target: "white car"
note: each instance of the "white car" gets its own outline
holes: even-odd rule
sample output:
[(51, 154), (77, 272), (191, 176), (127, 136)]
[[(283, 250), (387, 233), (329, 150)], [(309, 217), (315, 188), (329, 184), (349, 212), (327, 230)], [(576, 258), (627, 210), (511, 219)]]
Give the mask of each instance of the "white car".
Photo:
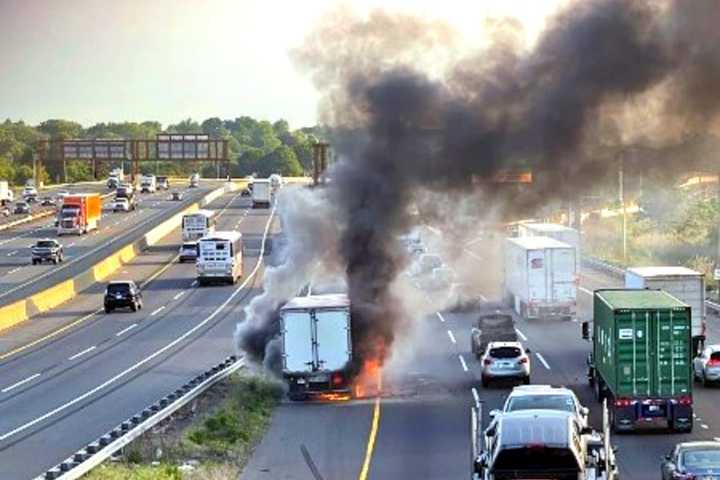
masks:
[(114, 201), (113, 206), (113, 211), (116, 212), (121, 211), (126, 212), (130, 211), (130, 204), (128, 199), (126, 198), (118, 198)]
[(30, 197), (32, 196), (37, 197), (38, 193), (37, 189), (33, 186), (27, 185), (29, 186), (25, 186), (22, 192), (22, 196), (25, 198)]
[(490, 411), (490, 416), (494, 418), (504, 413), (522, 410), (550, 410), (570, 412), (575, 416), (582, 427), (587, 427), (589, 410), (585, 407), (581, 405), (577, 397), (572, 390), (564, 387), (555, 387), (548, 385), (526, 385), (515, 387), (507, 398), (502, 411), (494, 410)]
[(695, 380), (700, 381), (707, 387), (712, 382), (716, 382), (720, 381), (720, 345), (707, 345), (703, 350), (693, 361), (693, 373)]

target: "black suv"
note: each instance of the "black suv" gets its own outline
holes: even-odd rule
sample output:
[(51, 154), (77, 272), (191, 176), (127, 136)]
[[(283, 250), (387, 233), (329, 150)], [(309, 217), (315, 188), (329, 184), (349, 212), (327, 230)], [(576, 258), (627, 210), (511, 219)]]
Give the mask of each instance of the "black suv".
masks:
[(115, 281), (108, 283), (104, 299), (104, 307), (106, 314), (117, 308), (129, 307), (133, 312), (142, 308), (142, 295), (139, 289), (133, 281)]

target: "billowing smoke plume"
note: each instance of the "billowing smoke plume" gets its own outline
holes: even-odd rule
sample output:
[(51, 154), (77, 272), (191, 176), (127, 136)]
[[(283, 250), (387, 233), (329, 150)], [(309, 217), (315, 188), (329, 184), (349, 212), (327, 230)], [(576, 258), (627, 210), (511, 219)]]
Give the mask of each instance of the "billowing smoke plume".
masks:
[[(616, 134), (643, 110), (642, 103), (618, 116), (618, 112), (638, 98), (662, 90), (660, 116), (648, 142), (665, 148), (679, 138), (705, 133), (717, 118), (720, 101), (720, 30), (715, 25), (720, 9), (716, 0), (662, 2), (637, 0), (573, 1), (551, 19), (531, 50), (518, 40), (518, 27), (511, 21), (497, 23), (488, 48), (456, 61), (445, 46), (457, 37), (445, 25), (378, 12), (363, 20), (343, 14), (327, 18), (294, 57), (313, 76), (324, 95), (321, 116), (333, 130), (331, 142), (340, 159), (331, 172), (332, 182), (328, 193), (335, 217), (316, 220), (339, 226), (339, 254), (348, 278), (360, 358), (384, 358), (405, 317), (402, 299), (392, 295), (390, 286), (406, 261), (395, 238), (412, 225), (407, 205), (416, 190), (471, 191), (474, 183), (483, 185), (485, 197), (513, 211), (524, 211), (557, 199), (570, 199), (586, 190), (612, 166), (593, 153), (595, 147), (623, 147), (607, 142), (628, 137)], [(520, 164), (530, 165), (534, 173), (533, 187), (519, 191), (491, 181), (499, 171)], [(675, 155), (659, 155), (648, 168), (686, 170)], [(426, 58), (443, 58), (445, 69), (439, 73)], [(315, 259), (326, 253), (316, 247)], [(305, 212), (305, 222), (315, 213)]]

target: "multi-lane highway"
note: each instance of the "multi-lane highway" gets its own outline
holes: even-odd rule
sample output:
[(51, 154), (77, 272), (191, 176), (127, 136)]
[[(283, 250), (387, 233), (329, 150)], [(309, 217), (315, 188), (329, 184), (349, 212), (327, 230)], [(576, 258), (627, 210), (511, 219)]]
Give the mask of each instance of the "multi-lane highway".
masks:
[[(138, 207), (135, 211), (114, 213), (108, 209), (104, 210), (98, 229), (87, 235), (68, 235), (58, 238), (65, 248), (65, 261), (58, 265), (47, 264), (31, 265), (30, 247), (38, 238), (57, 238), (53, 217), (49, 217), (0, 232), (0, 306), (25, 298), (41, 290), (79, 273), (115, 251), (128, 242), (137, 238), (162, 221), (212, 190), (221, 186), (221, 182), (204, 182), (201, 188), (186, 190), (182, 201), (172, 201), (167, 191), (141, 195)], [(109, 208), (112, 198), (105, 200), (104, 205)]]
[[(256, 294), (262, 267), (253, 278), (245, 278), (235, 286), (196, 287), (194, 264), (173, 262), (181, 238), (178, 230), (135, 259), (110, 279), (131, 278), (144, 284), (144, 309), (135, 313), (119, 311), (109, 315), (96, 311), (102, 304), (102, 285), (85, 292), (61, 307), (37, 317), (31, 322), (14, 330), (12, 338), (3, 338), (0, 357), (0, 408), (5, 413), (0, 419), (0, 478), (15, 479), (29, 478), (42, 472), (152, 402), (180, 387), (186, 381), (234, 352), (232, 337), (237, 322), (241, 319), (243, 306)], [(236, 192), (223, 195), (207, 207), (219, 210), (218, 229), (235, 229), (243, 232), (245, 239), (244, 271), (247, 275), (260, 260), (258, 256), (264, 234), (274, 235), (276, 227), (267, 209), (250, 209), (250, 201)], [(77, 322), (74, 326), (58, 334), (36, 327), (47, 322), (60, 326)], [(27, 349), (22, 346), (39, 336), (47, 337)]]
[[(477, 364), (470, 352), (470, 328), (479, 311), (459, 313), (429, 311), (419, 314), (410, 340), (399, 344), (398, 352), (385, 368), (384, 383), (385, 394), (379, 401), (357, 400), (343, 403), (307, 404), (284, 402), (276, 412), (269, 431), (243, 472), (242, 480), (279, 479), (311, 479), (313, 469), (324, 478), (386, 479), (391, 478), (435, 479), (462, 479), (470, 476), (469, 409), (476, 399), (482, 403), (487, 416), (489, 410), (501, 407), (512, 386), (502, 385), (482, 389)], [(532, 352), (532, 383), (562, 385), (572, 388), (591, 411), (591, 418), (596, 428), (600, 426), (600, 407), (587, 384), (585, 360), (591, 345), (581, 338), (580, 321), (517, 321), (518, 336)], [(677, 443), (691, 439), (711, 439), (720, 436), (720, 413), (716, 406), (720, 398), (720, 391), (695, 384), (695, 428), (692, 434), (681, 435), (658, 431), (613, 436), (617, 446), (621, 477), (636, 480), (659, 479), (661, 458)], [(468, 242), (457, 264), (475, 265), (474, 279), (484, 300), (480, 310), (492, 310), (500, 306), (499, 243), (480, 239)], [(592, 289), (619, 285), (619, 281), (596, 271), (583, 271), (579, 293), (579, 320), (591, 318)], [(713, 316), (709, 320), (709, 342), (720, 341), (720, 320)]]

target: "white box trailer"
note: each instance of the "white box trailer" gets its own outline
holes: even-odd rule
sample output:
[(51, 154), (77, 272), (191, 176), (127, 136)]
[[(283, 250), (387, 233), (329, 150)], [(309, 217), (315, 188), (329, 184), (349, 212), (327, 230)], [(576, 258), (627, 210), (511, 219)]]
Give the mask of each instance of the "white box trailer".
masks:
[(654, 266), (650, 267), (636, 267), (627, 269), (625, 275), (625, 288), (660, 289), (670, 294), (691, 307), (691, 315), (693, 344), (695, 348), (704, 341), (706, 333), (706, 321), (705, 286), (704, 277), (701, 273), (685, 267), (675, 266)]
[(252, 204), (253, 208), (266, 207), (270, 207), (272, 196), (272, 189), (270, 181), (267, 179), (256, 179), (253, 181), (252, 198)]
[(8, 181), (0, 181), (0, 205), (14, 201), (14, 194), (9, 185)]
[(326, 294), (297, 297), (283, 306), (280, 311), (283, 376), (288, 383), (290, 400), (300, 400), (325, 393), (340, 393), (349, 394), (351, 390), (349, 371), (353, 354), (351, 328), (350, 303), (347, 294)]
[(505, 292), (515, 311), (524, 318), (535, 318), (558, 317), (569, 320), (576, 314), (577, 280), (577, 269), (576, 252), (574, 247), (554, 239), (540, 236), (506, 238), (504, 271), (505, 275)]
[(578, 266), (581, 264), (580, 234), (578, 230), (563, 225), (551, 223), (541, 223), (531, 222), (519, 224), (518, 229), (518, 236), (522, 237), (533, 236), (542, 236), (551, 238), (575, 247), (577, 259), (576, 261)]

